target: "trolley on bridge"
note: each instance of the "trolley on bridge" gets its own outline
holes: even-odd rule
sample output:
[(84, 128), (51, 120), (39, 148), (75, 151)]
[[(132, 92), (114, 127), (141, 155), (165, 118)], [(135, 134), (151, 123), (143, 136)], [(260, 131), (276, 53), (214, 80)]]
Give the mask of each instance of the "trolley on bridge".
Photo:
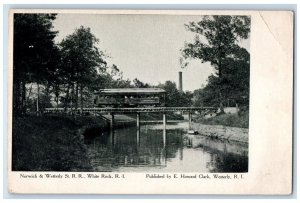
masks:
[(102, 89), (98, 92), (95, 93), (96, 97), (95, 98), (94, 103), (96, 107), (156, 107), (161, 106), (161, 107), (165, 106), (165, 97), (166, 91), (162, 89), (158, 88), (121, 88), (117, 89)]

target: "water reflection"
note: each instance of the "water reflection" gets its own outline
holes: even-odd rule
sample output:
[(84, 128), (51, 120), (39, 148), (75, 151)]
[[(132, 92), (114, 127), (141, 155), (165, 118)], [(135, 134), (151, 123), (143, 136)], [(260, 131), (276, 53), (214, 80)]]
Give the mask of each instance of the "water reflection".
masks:
[(248, 168), (248, 148), (246, 144), (231, 143), (218, 140), (214, 140), (203, 136), (195, 135), (187, 135), (183, 129), (168, 129), (167, 131), (160, 129), (156, 129), (151, 126), (140, 126), (140, 131), (137, 131), (135, 127), (130, 128), (120, 129), (104, 133), (97, 129), (91, 129), (85, 133), (85, 143), (88, 148), (89, 155), (92, 161), (91, 163), (95, 171), (103, 171), (107, 172), (120, 171), (131, 172), (135, 171), (146, 172), (238, 172), (247, 172)]

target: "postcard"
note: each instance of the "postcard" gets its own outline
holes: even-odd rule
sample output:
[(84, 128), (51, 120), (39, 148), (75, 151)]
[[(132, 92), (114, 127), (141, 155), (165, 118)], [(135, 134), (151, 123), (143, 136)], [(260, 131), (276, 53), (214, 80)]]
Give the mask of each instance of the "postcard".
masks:
[(226, 194), (247, 195), (251, 194), (288, 195), (292, 193), (293, 87), (293, 45), (294, 15), (292, 11), (176, 10), (105, 10), (11, 9), (9, 15), (9, 81), (8, 172), (8, 192), (30, 194)]

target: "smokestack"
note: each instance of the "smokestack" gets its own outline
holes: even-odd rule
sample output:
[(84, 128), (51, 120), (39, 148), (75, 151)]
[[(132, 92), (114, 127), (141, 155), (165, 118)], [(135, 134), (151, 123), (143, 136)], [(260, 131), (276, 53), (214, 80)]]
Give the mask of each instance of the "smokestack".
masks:
[(182, 86), (182, 73), (183, 72), (179, 71), (179, 82), (178, 87), (179, 91), (183, 92), (181, 91), (183, 91)]

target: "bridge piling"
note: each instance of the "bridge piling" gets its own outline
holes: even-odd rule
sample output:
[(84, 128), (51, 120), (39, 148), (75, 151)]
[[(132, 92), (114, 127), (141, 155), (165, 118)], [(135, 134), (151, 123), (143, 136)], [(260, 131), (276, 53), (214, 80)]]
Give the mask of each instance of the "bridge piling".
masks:
[(137, 119), (136, 120), (137, 124), (136, 122), (137, 127), (136, 131), (137, 129), (137, 148), (139, 146), (140, 138), (140, 114), (141, 113), (137, 112)]
[(141, 130), (137, 129), (136, 143), (136, 145), (137, 149), (138, 148), (140, 144), (140, 131)]
[(166, 117), (166, 113), (164, 111), (163, 116), (163, 144), (165, 147), (166, 143), (166, 125), (167, 121)]
[(140, 127), (140, 114), (141, 113), (137, 112), (137, 117), (136, 122), (137, 122), (136, 124), (138, 131)]
[(191, 130), (192, 126), (192, 114), (189, 110), (188, 116), (189, 124), (189, 130)]
[(114, 113), (111, 113), (111, 118), (110, 125), (110, 129), (112, 132), (114, 125)]
[(114, 147), (115, 145), (115, 141), (114, 130), (112, 130), (114, 129), (110, 130), (110, 138), (111, 146)]

